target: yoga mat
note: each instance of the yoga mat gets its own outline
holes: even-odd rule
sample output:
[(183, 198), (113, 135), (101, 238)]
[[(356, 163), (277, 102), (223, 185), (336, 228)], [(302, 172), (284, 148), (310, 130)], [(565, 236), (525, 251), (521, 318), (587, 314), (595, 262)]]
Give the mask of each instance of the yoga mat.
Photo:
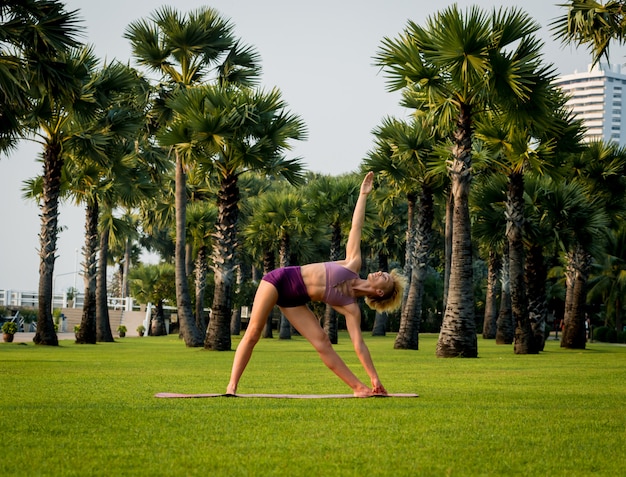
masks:
[[(202, 398), (225, 397), (258, 398), (276, 398), (299, 399), (312, 399), (335, 398), (355, 398), (354, 394), (235, 394), (237, 395), (227, 394), (205, 393), (196, 394), (174, 393), (163, 392), (155, 394), (155, 397), (160, 398)], [(390, 393), (387, 395), (381, 395), (369, 396), (374, 398), (399, 397), (409, 397), (414, 398), (419, 396), (418, 394), (410, 393)]]

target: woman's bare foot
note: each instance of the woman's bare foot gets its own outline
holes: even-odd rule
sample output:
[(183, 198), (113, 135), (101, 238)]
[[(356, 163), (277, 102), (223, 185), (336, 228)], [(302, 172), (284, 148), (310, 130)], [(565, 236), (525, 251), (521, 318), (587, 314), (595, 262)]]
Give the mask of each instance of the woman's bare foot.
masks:
[(226, 393), (228, 395), (236, 395), (236, 392), (237, 388), (233, 386), (229, 385), (227, 388)]

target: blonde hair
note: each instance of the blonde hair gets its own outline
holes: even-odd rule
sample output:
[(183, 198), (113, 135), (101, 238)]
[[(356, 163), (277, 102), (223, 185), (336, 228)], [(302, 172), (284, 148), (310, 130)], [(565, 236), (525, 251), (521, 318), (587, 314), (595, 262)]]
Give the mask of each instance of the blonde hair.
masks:
[(379, 296), (369, 296), (365, 297), (365, 302), (370, 308), (380, 312), (391, 312), (397, 310), (401, 305), (405, 288), (407, 284), (407, 280), (405, 276), (395, 269), (390, 272), (390, 275), (393, 279), (394, 284), (391, 292), (381, 297)]

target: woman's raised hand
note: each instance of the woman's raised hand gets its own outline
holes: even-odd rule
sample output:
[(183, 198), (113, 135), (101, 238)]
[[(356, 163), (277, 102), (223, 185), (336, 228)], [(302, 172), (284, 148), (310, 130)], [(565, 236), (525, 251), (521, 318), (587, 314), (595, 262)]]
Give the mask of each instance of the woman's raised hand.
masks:
[(369, 194), (372, 190), (373, 187), (373, 183), (374, 173), (370, 171), (366, 175), (361, 185), (360, 193), (363, 194)]

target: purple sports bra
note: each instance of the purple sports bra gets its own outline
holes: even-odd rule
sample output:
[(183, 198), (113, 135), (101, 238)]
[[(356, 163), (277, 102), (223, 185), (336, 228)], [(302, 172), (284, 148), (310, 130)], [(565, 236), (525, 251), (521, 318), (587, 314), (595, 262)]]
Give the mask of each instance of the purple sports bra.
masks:
[(342, 294), (336, 287), (344, 281), (359, 278), (359, 275), (337, 263), (331, 262), (325, 262), (326, 278), (326, 287), (325, 291), (324, 302), (334, 306), (342, 306), (354, 303), (357, 300), (353, 297)]

